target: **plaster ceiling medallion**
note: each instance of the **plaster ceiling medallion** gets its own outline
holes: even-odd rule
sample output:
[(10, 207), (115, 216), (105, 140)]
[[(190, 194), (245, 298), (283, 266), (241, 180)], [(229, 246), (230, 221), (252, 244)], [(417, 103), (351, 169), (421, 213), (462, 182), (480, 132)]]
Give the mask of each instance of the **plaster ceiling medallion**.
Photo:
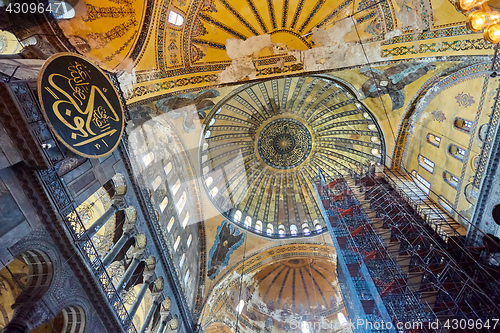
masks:
[(214, 107), (206, 119), (201, 141), (200, 159), (203, 179), (209, 198), (222, 215), (235, 224), (268, 238), (311, 236), (318, 235), (326, 230), (324, 219), (313, 188), (313, 180), (321, 168), (327, 180), (331, 181), (353, 170), (359, 171), (381, 162), (384, 157), (381, 133), (372, 116), (346, 86), (326, 76), (309, 76), (296, 78), (287, 78), (246, 85), (236, 90)]

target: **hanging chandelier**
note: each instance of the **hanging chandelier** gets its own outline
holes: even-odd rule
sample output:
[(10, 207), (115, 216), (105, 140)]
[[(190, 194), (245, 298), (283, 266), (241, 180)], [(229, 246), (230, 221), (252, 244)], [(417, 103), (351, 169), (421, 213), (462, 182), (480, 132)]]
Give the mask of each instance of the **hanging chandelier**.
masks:
[(469, 12), (467, 19), (467, 27), (474, 32), (478, 32), (484, 29), (483, 35), (486, 40), (491, 43), (496, 43), (500, 42), (500, 12), (496, 11), (492, 11), (488, 5), (488, 0), (457, 0), (456, 5), (457, 9), (464, 13)]

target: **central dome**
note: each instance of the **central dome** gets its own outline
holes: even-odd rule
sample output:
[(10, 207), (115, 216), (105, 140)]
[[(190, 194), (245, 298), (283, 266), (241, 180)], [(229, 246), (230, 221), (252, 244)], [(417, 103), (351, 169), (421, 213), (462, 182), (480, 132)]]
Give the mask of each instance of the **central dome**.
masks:
[(312, 139), (311, 134), (305, 126), (296, 120), (287, 118), (281, 118), (268, 123), (260, 133), (257, 148), (259, 155), (266, 164), (274, 168), (281, 169), (289, 169), (297, 166), (304, 162), (311, 152), (312, 144)]
[(270, 238), (314, 236), (326, 231), (325, 219), (313, 185), (313, 180), (321, 169), (328, 183), (353, 171), (362, 172), (371, 165), (382, 162), (383, 150), (381, 134), (373, 117), (346, 86), (326, 76), (308, 76), (295, 78), (286, 78), (245, 85), (235, 90), (215, 106), (205, 119), (200, 158), (203, 181), (210, 199), (219, 212), (231, 222), (254, 233)]

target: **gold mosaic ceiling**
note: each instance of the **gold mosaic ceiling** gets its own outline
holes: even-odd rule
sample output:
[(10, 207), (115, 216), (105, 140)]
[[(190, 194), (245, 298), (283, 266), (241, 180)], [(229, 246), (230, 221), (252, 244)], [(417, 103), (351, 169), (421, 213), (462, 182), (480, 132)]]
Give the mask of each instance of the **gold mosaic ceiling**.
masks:
[[(321, 318), (335, 320), (339, 312), (345, 312), (344, 304), (337, 279), (335, 250), (331, 246), (316, 244), (290, 244), (258, 253), (237, 264), (213, 289), (207, 300), (200, 319), (203, 328), (210, 332), (226, 332), (229, 327), (231, 332), (265, 332), (264, 326), (272, 327), (272, 333), (290, 332), (290, 320), (305, 320), (313, 322)], [(243, 270), (244, 280), (239, 277)], [(236, 317), (238, 317), (238, 328), (236, 329)]]
[(230, 221), (255, 233), (271, 238), (305, 236), (313, 236), (325, 232), (325, 225), (312, 183), (320, 168), (329, 182), (352, 170), (366, 169), (370, 164), (382, 163), (383, 149), (381, 135), (371, 115), (350, 91), (339, 83), (325, 76), (309, 76), (297, 78), (287, 78), (246, 85), (238, 89), (215, 106), (205, 121), (205, 127), (202, 135), (201, 168), (206, 189), (215, 207)]

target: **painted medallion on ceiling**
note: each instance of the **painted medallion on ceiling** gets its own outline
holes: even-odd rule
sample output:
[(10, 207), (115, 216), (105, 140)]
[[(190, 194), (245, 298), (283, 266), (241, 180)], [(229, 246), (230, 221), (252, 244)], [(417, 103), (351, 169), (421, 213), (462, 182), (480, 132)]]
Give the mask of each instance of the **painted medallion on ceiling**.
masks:
[(215, 106), (205, 119), (200, 160), (204, 183), (209, 197), (213, 204), (225, 218), (239, 226), (269, 238), (312, 236), (320, 234), (326, 230), (325, 224), (313, 185), (313, 180), (321, 169), (329, 182), (353, 170), (360, 172), (377, 163), (383, 163), (383, 154), (382, 136), (372, 116), (350, 91), (343, 85), (326, 76), (311, 76), (296, 78), (286, 78), (242, 86)]
[(58, 26), (78, 53), (85, 55), (89, 59), (95, 61), (103, 68), (107, 70), (123, 69), (138, 57), (140, 49), (145, 40), (151, 18), (151, 12), (154, 5), (154, 0), (86, 0), (84, 1), (69, 1), (67, 5), (66, 14), (62, 15), (55, 15)]

